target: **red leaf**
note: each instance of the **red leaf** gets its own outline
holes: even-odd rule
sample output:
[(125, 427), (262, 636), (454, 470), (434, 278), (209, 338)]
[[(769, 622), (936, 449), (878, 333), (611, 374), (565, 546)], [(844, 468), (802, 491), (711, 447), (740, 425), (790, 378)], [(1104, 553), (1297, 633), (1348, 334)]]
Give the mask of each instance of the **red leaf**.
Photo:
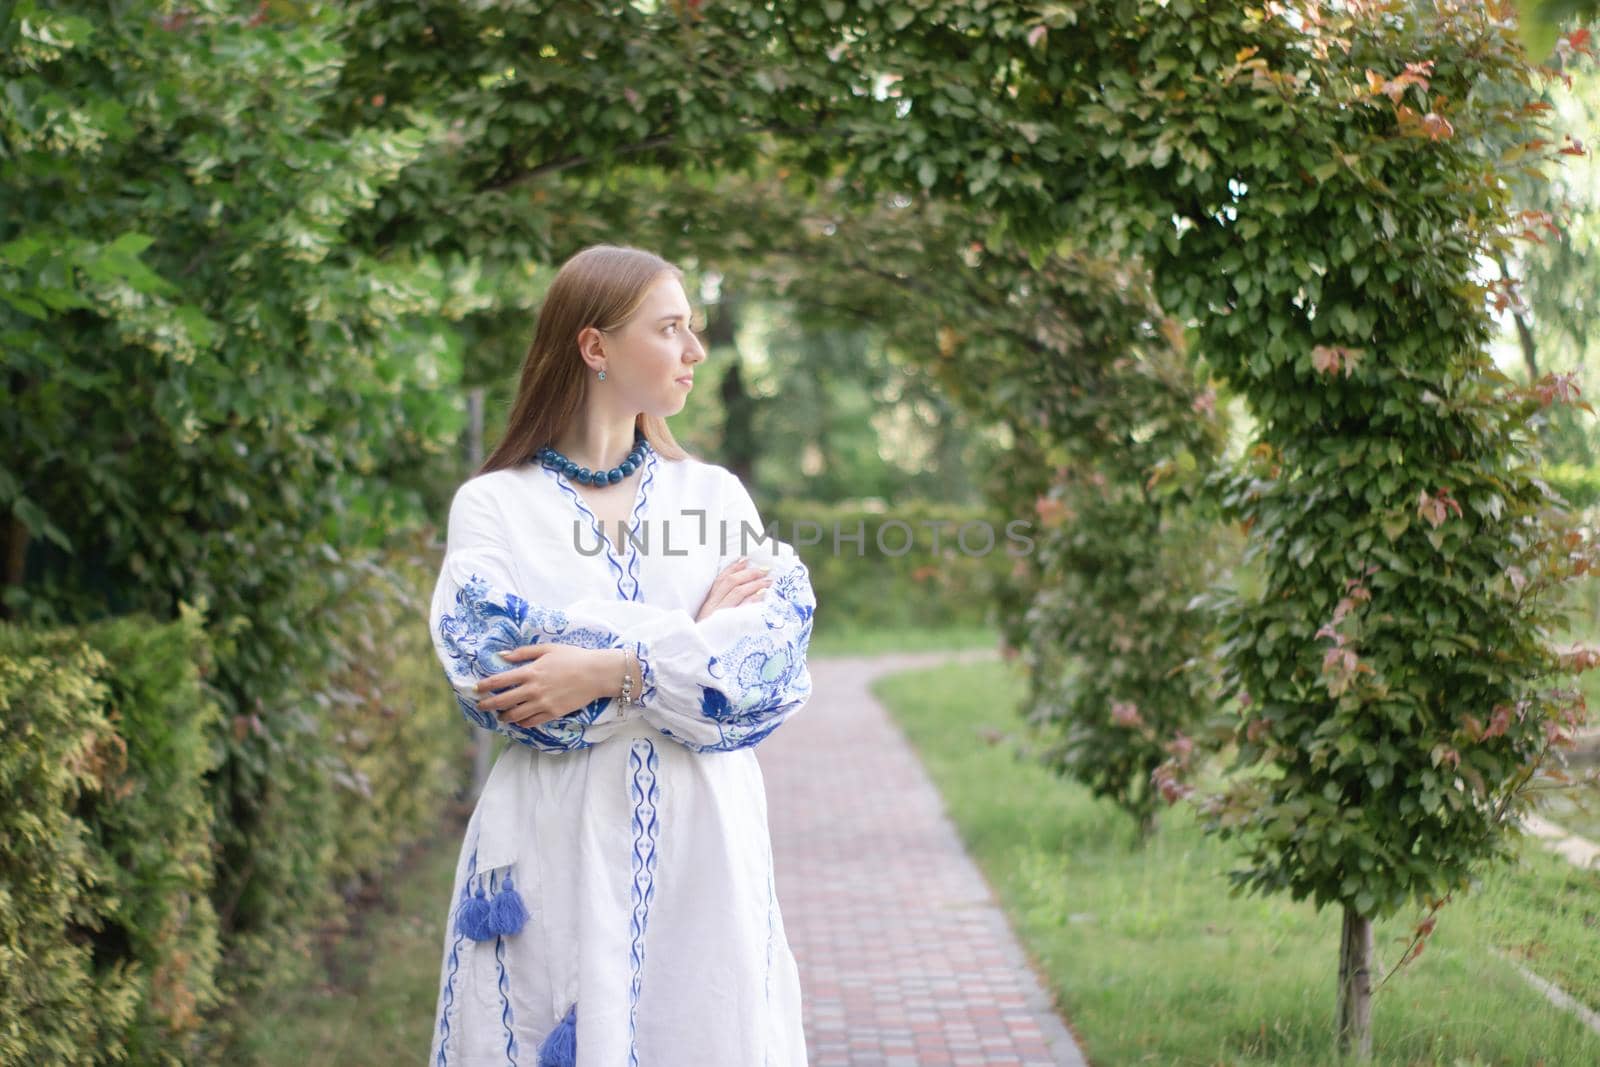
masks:
[(1489, 726), (1480, 737), (1485, 740), (1494, 737), (1504, 735), (1508, 729), (1512, 710), (1510, 706), (1501, 704), (1494, 707)]
[(1135, 727), (1142, 724), (1142, 720), (1135, 705), (1131, 702), (1123, 701), (1112, 701), (1112, 719), (1115, 724), (1126, 727)]
[(1453, 136), (1454, 130), (1452, 124), (1442, 116), (1431, 110), (1422, 117), (1421, 124), (1431, 140), (1441, 140)]

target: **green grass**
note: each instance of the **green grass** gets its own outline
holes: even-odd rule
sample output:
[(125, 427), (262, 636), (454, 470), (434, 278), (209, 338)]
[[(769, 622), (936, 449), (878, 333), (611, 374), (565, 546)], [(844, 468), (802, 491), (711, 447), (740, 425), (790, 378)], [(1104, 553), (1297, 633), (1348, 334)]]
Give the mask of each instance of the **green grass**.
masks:
[(960, 625), (937, 628), (917, 627), (856, 627), (845, 621), (834, 625), (819, 624), (814, 630), (809, 646), (810, 654), (819, 656), (834, 655), (869, 655), (894, 652), (977, 649), (999, 649), (999, 634), (991, 627), (980, 625)]
[[(1332, 1061), (1339, 914), (1282, 898), (1230, 897), (1224, 872), (1236, 863), (1230, 844), (1205, 836), (1182, 807), (1163, 811), (1158, 835), (1143, 851), (1133, 850), (1133, 826), (1124, 815), (1040, 767), (1019, 760), (1009, 743), (984, 744), (978, 734), (987, 727), (1015, 734), (1021, 724), (1012, 711), (1023, 689), (1020, 671), (1003, 663), (985, 661), (881, 679), (876, 688), (923, 758), (965, 840), (1043, 970), (1096, 1067), (1130, 1064), (1323, 1065)], [(1530, 844), (1518, 866), (1490, 873), (1479, 888), (1445, 906), (1425, 953), (1378, 992), (1374, 1002), (1374, 1062), (1381, 1064), (1600, 1064), (1600, 1037), (1535, 992), (1491, 948), (1501, 946), (1590, 1005), (1600, 1007), (1600, 874), (1579, 871)], [(1382, 969), (1400, 957), (1414, 915), (1379, 923), (1375, 939)]]
[(365, 1065), (420, 1063), (429, 1048), (450, 890), (467, 813), (457, 811), (435, 837), (419, 843), (361, 911), (350, 931), (332, 931), (325, 955), (305, 961), (303, 974), (291, 987), (257, 999), (239, 1011), (241, 1030), (228, 1062), (271, 1067), (358, 1067)]

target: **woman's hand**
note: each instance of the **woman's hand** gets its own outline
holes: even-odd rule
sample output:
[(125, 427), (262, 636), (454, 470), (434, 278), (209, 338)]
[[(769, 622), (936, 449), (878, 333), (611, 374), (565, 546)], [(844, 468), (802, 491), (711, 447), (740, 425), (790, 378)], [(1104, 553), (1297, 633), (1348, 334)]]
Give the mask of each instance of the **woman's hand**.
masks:
[(741, 557), (722, 571), (714, 581), (696, 616), (696, 622), (702, 621), (715, 611), (721, 608), (738, 606), (758, 598), (771, 583), (770, 567), (764, 566), (758, 567), (750, 563), (747, 557)]
[(495, 712), (502, 722), (534, 727), (577, 711), (592, 701), (609, 694), (602, 679), (620, 674), (614, 650), (600, 650), (555, 643), (544, 643), (518, 647), (502, 654), (503, 659), (521, 665), (480, 680), (475, 687), (479, 694), (503, 690), (478, 700), (478, 709)]

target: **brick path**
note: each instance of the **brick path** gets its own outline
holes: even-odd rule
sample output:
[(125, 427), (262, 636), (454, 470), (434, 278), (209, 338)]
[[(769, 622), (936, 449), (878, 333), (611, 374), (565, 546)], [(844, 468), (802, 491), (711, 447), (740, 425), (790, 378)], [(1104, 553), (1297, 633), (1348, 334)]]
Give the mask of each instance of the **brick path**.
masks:
[(768, 792), (778, 894), (786, 931), (800, 970), (811, 1067), (992, 1067), (1082, 1067), (1086, 1063), (1072, 1036), (1057, 1016), (981, 873), (968, 857), (933, 785), (903, 735), (866, 687), (880, 673), (974, 657), (970, 654), (929, 653), (860, 658), (815, 658), (811, 663), (814, 688), (810, 703), (757, 749)]

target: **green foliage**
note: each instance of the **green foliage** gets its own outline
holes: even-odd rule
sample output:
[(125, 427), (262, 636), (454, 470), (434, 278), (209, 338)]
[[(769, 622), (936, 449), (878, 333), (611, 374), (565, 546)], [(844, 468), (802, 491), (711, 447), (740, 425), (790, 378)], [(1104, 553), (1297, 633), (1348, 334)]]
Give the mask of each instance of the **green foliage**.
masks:
[(1036, 750), (1050, 763), (1116, 803), (1149, 830), (1156, 808), (1175, 798), (1177, 768), (1187, 767), (1200, 724), (1215, 702), (1216, 677), (1208, 654), (1214, 642), (1210, 619), (1193, 605), (1194, 598), (1220, 580), (1239, 551), (1239, 541), (1197, 509), (1154, 500), (1137, 482), (1112, 478), (1088, 463), (1066, 471), (1039, 499), (1039, 511), (1048, 519), (1039, 557), (1040, 587), (1022, 617), (1032, 687), (1027, 709), (1040, 730)]
[[(1539, 639), (1557, 623), (1554, 592), (1581, 557), (1537, 481), (1527, 419), (1542, 406), (1566, 398), (1556, 382), (1515, 390), (1482, 353), (1489, 331), (1484, 287), (1475, 280), (1476, 256), (1513, 239), (1504, 185), (1494, 182), (1506, 144), (1525, 145), (1541, 133), (1537, 108), (1476, 91), (1485, 81), (1516, 88), (1533, 78), (1511, 41), (1510, 27), (1480, 8), (1447, 8), (1425, 13), (1396, 7), (1394, 25), (1331, 16), (1309, 36), (1277, 21), (1246, 21), (1250, 39), (1224, 44), (1210, 78), (1217, 107), (1239, 130), (1293, 114), (1295, 153), (1235, 153), (1228, 212), (1193, 213), (1182, 237), (1152, 250), (1164, 304), (1199, 319), (1198, 345), (1262, 418), (1260, 441), (1244, 469), (1221, 480), (1225, 509), (1251, 532), (1249, 559), (1259, 585), (1209, 599), (1222, 612), (1227, 690), (1240, 709), (1220, 723), (1238, 746), (1239, 778), (1206, 805), (1210, 827), (1246, 840), (1250, 864), (1234, 873), (1235, 887), (1282, 891), (1378, 917), (1466, 886), (1479, 863), (1507, 854), (1506, 820), (1549, 748), (1582, 714), (1558, 676), (1587, 664), (1559, 656)], [(1192, 84), (1203, 75), (1204, 55), (1171, 71)]]
[(6, 643), (3, 664), (4, 777), (8, 803), (2, 808), (0, 834), (8, 860), (3, 912), (3, 966), (0, 971), (0, 997), (6, 1017), (27, 1025), (9, 1025), (1, 1038), (7, 1061), (69, 1060), (97, 1042), (102, 1030), (119, 1032), (130, 1023), (137, 1008), (137, 994), (116, 976), (107, 976), (103, 989), (94, 981), (93, 946), (71, 932), (101, 925), (113, 906), (99, 886), (109, 878), (107, 858), (94, 849), (91, 829), (72, 816), (72, 807), (83, 792), (100, 788), (114, 733), (106, 715), (106, 688), (94, 676), (107, 668), (104, 660), (86, 646), (52, 649), (50, 655), (26, 655), (19, 633), (10, 627), (0, 631)]
[[(228, 935), (222, 980), (229, 1001), (242, 1001), (303, 969), (319, 938), (334, 936), (348, 923), (352, 900), (366, 882), (383, 873), (408, 844), (433, 831), (442, 809), (464, 783), (472, 740), (462, 729), (426, 627), (426, 593), (439, 570), (439, 531), (434, 529), (393, 537), (394, 545), (382, 554), (364, 554), (323, 575), (323, 585), (302, 584), (289, 610), (295, 620), (316, 620), (327, 635), (315, 671), (316, 687), (301, 690), (291, 732), (279, 739), (269, 733), (282, 716), (256, 709), (231, 715), (225, 736), (234, 750), (253, 751), (250, 740), (264, 740), (284, 759), (303, 763), (302, 796), (289, 796), (282, 783), (268, 776), (260, 781), (259, 821), (293, 840), (258, 843), (238, 860), (254, 867), (253, 877), (234, 881), (244, 890), (232, 899), (235, 910), (252, 921), (236, 925)], [(215, 1059), (231, 1059), (235, 1019), (218, 1019), (207, 1052)], [(298, 879), (292, 900), (261, 896), (267, 887)], [(219, 803), (238, 792), (217, 790)]]
[(201, 691), (206, 652), (199, 616), (186, 611), (179, 622), (162, 625), (141, 617), (45, 631), (0, 624), (0, 781), (7, 799), (0, 807), (0, 840), (7, 862), (0, 888), (0, 1014), (22, 1023), (0, 1032), (0, 1058), (8, 1062), (189, 1062), (204, 1011), (218, 1000), (213, 975), (218, 955), (217, 921), (206, 894), (211, 882), (211, 812), (202, 781), (215, 762), (211, 734), (219, 709)]
[(1600, 16), (1600, 3), (1595, 0), (1512, 0), (1516, 9), (1518, 28), (1531, 56), (1537, 59), (1545, 57), (1558, 45), (1563, 23), (1579, 18)]
[(1008, 536), (1005, 519), (986, 508), (912, 501), (887, 509), (789, 499), (763, 510), (763, 518), (781, 539), (794, 544), (807, 563), (819, 605), (819, 617), (863, 627), (926, 626), (950, 627), (970, 626), (987, 621), (991, 588), (1005, 580), (1024, 542)]
[(1538, 476), (1572, 508), (1579, 510), (1591, 508), (1600, 502), (1600, 468), (1570, 464), (1546, 464), (1539, 469)]
[(415, 623), (427, 614), (426, 596), (438, 574), (442, 553), (419, 536), (373, 565), (335, 576), (324, 609), (339, 614), (334, 630), (341, 660), (330, 670), (328, 686), (317, 697), (329, 779), (335, 787), (331, 803), (333, 855), (329, 869), (336, 882), (347, 889), (387, 869), (409, 843), (434, 831), (441, 811), (464, 782), (464, 768), (473, 740), (453, 712), (453, 693), (440, 671), (428, 629)]
[(757, 482), (770, 493), (823, 500), (874, 496), (892, 504), (910, 500), (965, 501), (979, 497), (974, 481), (989, 469), (993, 458), (966, 413), (914, 357), (900, 354), (898, 340), (867, 320), (836, 326), (813, 321), (800, 309), (774, 321), (766, 348), (773, 383), (764, 391), (760, 439), (765, 459), (756, 466)]
[(13, 13), (19, 45), (0, 58), (9, 87), (0, 106), (0, 194), (13, 207), (0, 238), (0, 341), (8, 389), (0, 501), (12, 514), (8, 557), (26, 561), (4, 592), (12, 616), (42, 622), (137, 610), (170, 617), (179, 598), (208, 605), (207, 625), (219, 651), (211, 684), (228, 721), (251, 727), (217, 734), (224, 758), (211, 785), (220, 840), (215, 902), (228, 933), (258, 930), (265, 945), (316, 901), (330, 862), (329, 750), (320, 739), (341, 658), (325, 593), (359, 580), (364, 548), (417, 523), (422, 490), (452, 457), (444, 444), (460, 423), (456, 405), (430, 387), (458, 355), (447, 324), (481, 303), (475, 269), (408, 254), (379, 260), (347, 242), (346, 227), (441, 136), (429, 119), (342, 128), (329, 120), (344, 59), (344, 14), (323, 6), (272, 19), (213, 4), (177, 11), (142, 3), (105, 18), (97, 6), (23, 3)]
[[(985, 428), (966, 455), (980, 455), (992, 524), (1000, 531), (1016, 522), (1029, 544), (988, 589), (1011, 648), (1029, 656), (1034, 678), (1027, 711), (1043, 732), (1056, 738), (1047, 757), (1059, 771), (1082, 776), (1143, 820), (1157, 799), (1150, 773), (1189, 745), (1186, 735), (1207, 709), (1213, 673), (1204, 661), (1211, 625), (1187, 604), (1212, 573), (1212, 549), (1222, 569), (1230, 557), (1190, 508), (1199, 478), (1210, 466), (1223, 438), (1214, 391), (1203, 387), (1182, 344), (1182, 327), (1162, 315), (1140, 270), (1072, 251), (1037, 262), (1004, 235), (991, 242), (975, 234), (967, 213), (925, 198), (856, 212), (835, 230), (809, 233), (799, 221), (785, 246), (809, 271), (756, 261), (735, 267), (743, 285), (765, 284), (803, 310), (813, 331), (865, 323), (911, 373), (906, 392), (941, 389), (959, 406), (963, 418)], [(786, 218), (775, 190), (758, 183), (724, 194), (722, 209), (774, 222)], [(878, 615), (853, 589), (870, 570), (856, 568), (857, 580), (818, 598)], [(1113, 709), (1135, 699), (1144, 707), (1144, 725), (1133, 729), (1113, 718)], [(829, 375), (837, 354), (805, 360), (799, 372)], [(1066, 525), (1059, 521), (1069, 495), (1085, 510)], [(1089, 685), (1067, 684), (1080, 667)], [(787, 209), (803, 216), (804, 201)]]
[(988, 270), (1027, 280), (1033, 305), (1022, 311), (1034, 344), (1020, 345), (984, 334), (947, 336), (945, 377), (957, 394), (1009, 429), (1012, 443), (992, 493), (1011, 513), (1038, 520), (1037, 550), (1021, 560), (1001, 604), (1008, 638), (1031, 670), (1025, 713), (1039, 734), (1039, 753), (1051, 766), (1116, 803), (1147, 830), (1163, 793), (1174, 788), (1171, 767), (1187, 761), (1196, 727), (1211, 706), (1216, 680), (1208, 659), (1212, 622), (1190, 604), (1238, 554), (1193, 503), (1200, 478), (1215, 462), (1223, 439), (1214, 390), (1201, 388), (1176, 325), (1156, 308), (1145, 277), (1084, 256), (1051, 260), (1036, 270), (1018, 258), (1008, 262), (990, 251)]
[[(1560, 167), (1529, 168), (1514, 197), (1534, 237), (1513, 261), (1503, 253), (1495, 257), (1504, 282), (1495, 304), (1512, 319), (1523, 367), (1530, 383), (1553, 371), (1577, 387), (1593, 381), (1593, 368), (1600, 353), (1600, 306), (1591, 295), (1600, 289), (1600, 165), (1582, 140), (1563, 130)], [(1569, 33), (1552, 62), (1559, 64), (1563, 80), (1549, 84), (1541, 96), (1571, 131), (1592, 130), (1600, 126), (1600, 72), (1595, 63), (1595, 37)], [(1564, 405), (1548, 409), (1538, 421), (1542, 453), (1547, 461), (1592, 465), (1600, 460), (1592, 411)]]
[[(741, 292), (769, 291), (835, 322), (871, 319), (894, 354), (922, 367), (1016, 450), (1001, 466), (995, 503), (1012, 518), (1044, 504), (1079, 521), (1056, 526), (1001, 602), (1014, 645), (1038, 647), (1035, 711), (1072, 730), (1113, 769), (1096, 788), (1145, 811), (1152, 760), (1170, 796), (1210, 684), (1200, 663), (1216, 609), (1226, 694), (1251, 700), (1217, 723), (1246, 773), (1210, 810), (1213, 829), (1243, 835), (1251, 857), (1238, 882), (1379, 914), (1460, 885), (1478, 862), (1501, 853), (1519, 792), (1575, 714), (1554, 676), (1584, 664), (1541, 644), (1556, 621), (1547, 593), (1588, 562), (1535, 481), (1527, 420), (1568, 392), (1558, 379), (1505, 389), (1481, 354), (1489, 333), (1479, 258), (1514, 247), (1509, 177), (1553, 150), (1503, 5), (1244, 8), (1217, 0), (1149, 0), (1054, 6), (853, 0), (814, 4), (303, 5), (52, 6), (18, 3), (0, 63), (0, 193), (15, 207), (0, 228), (0, 352), (12, 401), (1, 411), (8, 612), (37, 622), (206, 602), (224, 724), (212, 794), (220, 843), (215, 902), (236, 957), (257, 957), (329, 902), (340, 790), (359, 792), (379, 750), (350, 739), (352, 664), (388, 643), (341, 645), (372, 550), (443, 499), (460, 412), (448, 388), (505, 369), (489, 352), (526, 327), (540, 262), (616, 234), (694, 264), (737, 264)], [(1232, 593), (1192, 604), (1187, 594), (1231, 563), (1195, 525), (1201, 484), (1249, 531), (1252, 554)], [(1246, 402), (1259, 436), (1248, 464), (1210, 476), (1220, 448), (1213, 377)], [(1133, 701), (1148, 735), (1110, 717)]]

